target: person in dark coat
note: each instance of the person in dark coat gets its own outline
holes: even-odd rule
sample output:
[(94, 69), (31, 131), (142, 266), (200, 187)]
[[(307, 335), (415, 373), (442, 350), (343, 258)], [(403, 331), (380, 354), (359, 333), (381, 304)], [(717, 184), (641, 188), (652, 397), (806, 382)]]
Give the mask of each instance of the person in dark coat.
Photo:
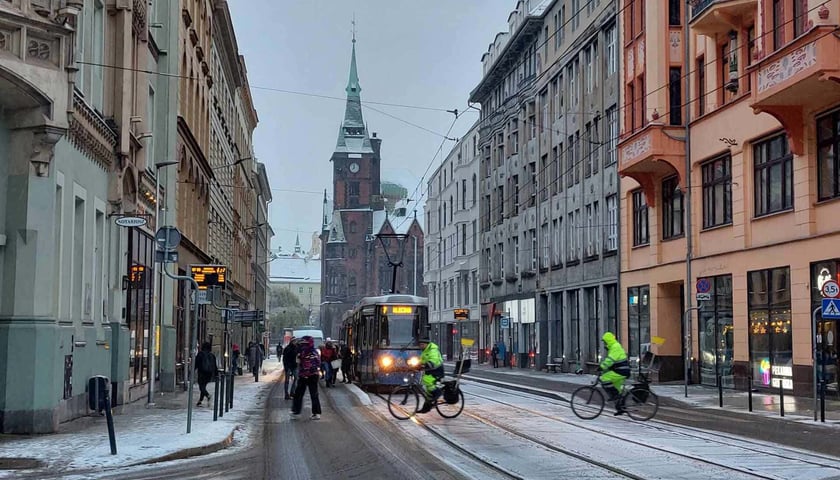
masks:
[(499, 349), (498, 344), (494, 344), (494, 345), (491, 351), (492, 361), (493, 368), (498, 368), (499, 362), (498, 364)]
[(212, 348), (210, 342), (203, 342), (201, 349), (196, 356), (195, 363), (195, 367), (197, 374), (197, 380), (200, 391), (200, 396), (196, 405), (201, 407), (204, 398), (210, 401), (210, 395), (206, 388), (208, 383), (214, 378), (218, 370), (216, 357), (211, 350)]
[(343, 344), (340, 351), (342, 378), (342, 383), (352, 383), (352, 372), (351, 374), (353, 355), (351, 349), (348, 344)]
[[(286, 400), (291, 399), (290, 392), (294, 393), (298, 381), (297, 372), (298, 368), (297, 361), (298, 350), (297, 343), (297, 339), (293, 338), (287, 346), (283, 349), (282, 356), (283, 369), (285, 374), (284, 387), (284, 397)], [(290, 387), (290, 379), (291, 381), (291, 390)]]
[(264, 359), (263, 350), (260, 346), (256, 344), (252, 344), (248, 352), (249, 360), (251, 371), (254, 376), (255, 382), (259, 382), (259, 376), (261, 367)]

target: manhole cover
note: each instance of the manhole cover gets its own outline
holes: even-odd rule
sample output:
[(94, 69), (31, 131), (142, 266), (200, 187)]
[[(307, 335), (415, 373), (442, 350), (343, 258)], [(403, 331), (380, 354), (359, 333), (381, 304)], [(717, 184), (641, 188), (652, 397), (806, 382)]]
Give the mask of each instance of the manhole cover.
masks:
[(45, 466), (44, 462), (31, 458), (0, 458), (0, 470), (22, 470), (39, 468)]

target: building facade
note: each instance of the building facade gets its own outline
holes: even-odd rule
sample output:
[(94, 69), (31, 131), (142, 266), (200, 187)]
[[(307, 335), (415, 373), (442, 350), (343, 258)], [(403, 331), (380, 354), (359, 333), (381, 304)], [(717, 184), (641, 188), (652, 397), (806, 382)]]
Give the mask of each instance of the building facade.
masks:
[(503, 341), (517, 366), (541, 368), (545, 363), (558, 363), (568, 370), (595, 366), (599, 359), (602, 333), (617, 330), (618, 274), (618, 183), (614, 137), (618, 128), (618, 65), (616, 9), (614, 2), (589, 2), (583, 9), (577, 1), (519, 2), (509, 18), (509, 31), (498, 34), (482, 58), (484, 76), (469, 98), (481, 104), (479, 193), (480, 197), (480, 295), (485, 348), (498, 341)]
[[(818, 378), (825, 380), (830, 394), (838, 392), (837, 321), (816, 316), (816, 332), (812, 326), (812, 316), (822, 300), (821, 288), (827, 279), (837, 279), (837, 256), (831, 249), (838, 239), (834, 200), (840, 193), (836, 155), (840, 90), (835, 73), (840, 40), (829, 34), (840, 23), (840, 6), (836, 1), (812, 7), (803, 3), (759, 1), (734, 8), (730, 3), (709, 1), (686, 8), (680, 3), (646, 3), (644, 22), (623, 36), (647, 43), (647, 57), (625, 62), (624, 82), (644, 77), (642, 100), (637, 100), (635, 119), (625, 116), (620, 150), (625, 229), (622, 239), (622, 286), (627, 292), (622, 307), (622, 328), (634, 344), (644, 345), (655, 335), (667, 340), (658, 350), (677, 366), (666, 371), (667, 379), (683, 378), (686, 369), (691, 381), (714, 385), (719, 377), (725, 386), (765, 388), (812, 395), (815, 364), (812, 353), (812, 339), (817, 338)], [(676, 81), (678, 68), (691, 69), (687, 88)], [(708, 300), (696, 301), (697, 288), (709, 289)], [(625, 89), (623, 105), (631, 110), (630, 89)], [(648, 37), (652, 34), (674, 41), (661, 44)], [(699, 307), (699, 312), (690, 311), (685, 322), (679, 320), (690, 307)], [(687, 54), (690, 68), (681, 62)], [(685, 331), (689, 342), (679, 341)]]
[[(442, 163), (429, 178), (427, 183), (426, 218), (426, 259), (423, 278), (429, 295), (430, 322), (432, 326), (431, 339), (441, 347), (441, 353), (451, 359), (459, 354), (460, 339), (465, 338), (477, 341), (484, 339), (479, 329), (481, 315), (478, 295), (479, 241), (478, 224), (479, 139), (477, 123), (455, 145)], [(454, 314), (459, 309), (458, 319)]]
[(284, 289), (294, 294), (302, 306), (308, 310), (310, 323), (316, 326), (320, 326), (318, 322), (320, 315), (321, 293), (321, 278), (322, 268), (320, 256), (320, 250), (307, 252), (302, 251), (298, 237), (293, 253), (281, 253), (274, 255), (270, 263), (270, 285), (272, 289)]
[[(333, 165), (333, 194), (330, 202), (325, 191), (322, 236), (322, 277), (321, 326), (325, 335), (337, 338), (342, 315), (362, 297), (392, 291), (390, 262), (400, 263), (395, 252), (402, 251), (405, 259), (419, 258), (420, 263), (402, 262), (403, 268), (397, 270), (396, 291), (417, 291), (422, 297), (425, 289), (422, 280), (422, 230), (413, 212), (408, 213), (404, 202), (398, 204), (392, 213), (386, 210), (381, 190), (380, 172), (381, 164), (381, 139), (369, 134), (363, 118), (354, 37), (348, 84), (346, 88), (347, 99), (344, 119), (340, 128), (335, 150), (330, 160)], [(399, 248), (397, 239), (377, 238), (379, 233), (387, 235), (408, 235), (404, 250)]]

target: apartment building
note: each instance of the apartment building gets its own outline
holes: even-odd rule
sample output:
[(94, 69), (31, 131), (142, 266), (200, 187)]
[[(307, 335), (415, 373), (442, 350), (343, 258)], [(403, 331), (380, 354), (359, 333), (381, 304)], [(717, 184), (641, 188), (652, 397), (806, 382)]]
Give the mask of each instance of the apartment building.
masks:
[[(798, 1), (737, 3), (710, 0), (686, 7), (680, 2), (648, 3), (625, 7), (637, 20), (625, 24), (624, 106), (623, 131), (619, 147), (623, 220), (621, 282), (626, 294), (621, 310), (622, 329), (631, 341), (631, 355), (654, 336), (666, 339), (658, 352), (669, 358), (661, 375), (663, 380), (681, 379), (687, 370), (690, 381), (714, 385), (719, 377), (725, 386), (784, 389), (796, 394), (811, 394), (815, 375), (826, 382), (830, 394), (838, 392), (837, 320), (821, 318), (821, 286), (838, 275), (837, 252), (831, 248), (838, 242), (837, 199), (840, 194), (837, 159), (840, 92), (836, 79), (839, 39), (832, 34), (840, 21), (840, 3), (812, 5)], [(813, 361), (812, 340), (817, 338), (818, 363)], [(697, 286), (710, 292), (697, 302)]]
[(464, 338), (478, 341), (477, 347), (480, 351), (490, 344), (489, 331), (482, 333), (479, 329), (481, 314), (479, 306), (478, 290), (479, 248), (479, 208), (478, 177), (480, 160), (478, 126), (477, 122), (456, 144), (428, 180), (425, 212), (426, 238), (426, 250), (423, 277), (429, 297), (429, 318), (431, 326), (431, 339), (441, 347), (441, 353), (451, 359), (459, 354), (460, 340)]
[(537, 2), (520, 1), (509, 17), (509, 31), (498, 34), (482, 58), (484, 76), (469, 98), (482, 105), (480, 125), (480, 242), (481, 254), (480, 294), (483, 307), (482, 320), (494, 342), (503, 341), (517, 366), (541, 368), (545, 363), (559, 363), (567, 370), (594, 365), (599, 359), (601, 335), (617, 328), (618, 232), (618, 180), (614, 141), (618, 128), (618, 45), (615, 3), (607, 1), (578, 2), (557, 0)]

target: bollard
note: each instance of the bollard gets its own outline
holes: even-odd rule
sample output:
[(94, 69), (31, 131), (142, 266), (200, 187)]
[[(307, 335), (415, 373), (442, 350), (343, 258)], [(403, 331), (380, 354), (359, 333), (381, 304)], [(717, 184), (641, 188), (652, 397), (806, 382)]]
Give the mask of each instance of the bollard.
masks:
[(751, 412), (753, 411), (752, 390), (753, 392), (752, 383), (752, 375), (748, 376), (748, 411)]
[(225, 412), (228, 412), (231, 404), (232, 392), (232, 387), (234, 379), (234, 373), (232, 372), (226, 377), (227, 387), (226, 385), (225, 401), (224, 408)]
[(783, 384), (780, 380), (780, 413), (781, 417), (785, 417), (784, 396), (784, 391)]
[(117, 449), (115, 436), (114, 425), (111, 407), (110, 399), (110, 395), (104, 398), (106, 419), (109, 436), (110, 449), (112, 455), (117, 455)]
[(235, 382), (233, 376), (231, 376), (230, 381), (230, 386), (229, 390), (228, 401), (230, 408), (231, 409), (233, 409), (234, 403), (233, 405), (234, 391)]
[(825, 399), (826, 383), (823, 379), (820, 386), (820, 418), (822, 423), (826, 422), (825, 421)]
[(223, 371), (220, 373), (221, 377), (218, 382), (219, 386), (219, 400), (217, 403), (218, 414), (219, 418), (222, 418), (224, 414), (224, 408), (226, 401), (226, 372)]
[(217, 421), (218, 419), (219, 392), (219, 381), (218, 376), (216, 376), (214, 382), (213, 408), (213, 421)]
[(719, 398), (719, 407), (723, 409), (723, 393), (722, 376), (718, 374), (717, 379)]

